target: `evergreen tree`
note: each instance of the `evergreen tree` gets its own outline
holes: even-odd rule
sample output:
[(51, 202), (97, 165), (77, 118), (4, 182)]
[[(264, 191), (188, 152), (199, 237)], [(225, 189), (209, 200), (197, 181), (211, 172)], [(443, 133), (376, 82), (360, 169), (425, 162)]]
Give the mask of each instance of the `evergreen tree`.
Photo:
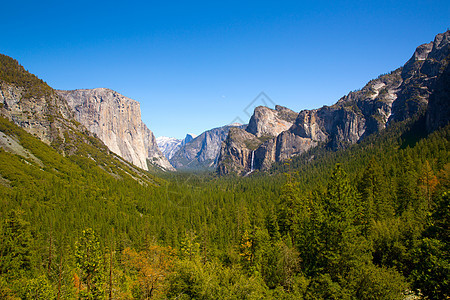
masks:
[(385, 174), (375, 158), (372, 158), (365, 169), (358, 185), (358, 189), (361, 196), (361, 199), (363, 211), (363, 221), (366, 228), (370, 226), (372, 220), (381, 220), (392, 217), (394, 213), (391, 199), (387, 184), (388, 182)]
[(273, 241), (277, 241), (281, 239), (279, 226), (278, 224), (277, 215), (274, 207), (272, 206), (270, 211), (266, 218), (266, 227), (270, 236)]
[(397, 177), (397, 202), (396, 211), (397, 215), (401, 215), (404, 212), (411, 207), (417, 209), (418, 200), (417, 193), (417, 173), (414, 167), (414, 163), (412, 158), (407, 148), (404, 153), (401, 157), (400, 172)]
[(24, 212), (19, 209), (10, 211), (7, 218), (4, 221), (3, 228), (3, 232), (0, 238), (0, 274), (10, 279), (17, 279), (22, 277), (31, 275), (32, 267), (32, 237), (30, 227), (30, 223), (24, 219)]
[(333, 280), (337, 280), (341, 276), (345, 274), (360, 261), (368, 261), (368, 246), (366, 241), (361, 235), (361, 229), (359, 225), (358, 218), (360, 214), (360, 208), (356, 201), (356, 193), (351, 184), (347, 175), (339, 163), (333, 171), (328, 184), (327, 192), (324, 199), (324, 219), (321, 225), (320, 235), (323, 241), (323, 253), (317, 258), (323, 262), (323, 271), (330, 274)]
[(413, 286), (431, 299), (447, 299), (450, 295), (450, 266), (448, 249), (449, 243), (449, 232), (448, 227), (450, 220), (450, 194), (445, 192), (437, 198), (436, 204), (436, 208), (432, 214), (428, 216), (428, 226), (424, 232), (422, 238), (412, 250), (413, 268), (411, 276), (413, 280)]
[(100, 243), (96, 234), (93, 229), (89, 228), (83, 230), (80, 238), (76, 244), (75, 255), (76, 263), (81, 272), (81, 279), (86, 285), (86, 290), (81, 287), (79, 291), (82, 296), (88, 299), (103, 299), (103, 276), (102, 272), (103, 261), (102, 252), (100, 247)]

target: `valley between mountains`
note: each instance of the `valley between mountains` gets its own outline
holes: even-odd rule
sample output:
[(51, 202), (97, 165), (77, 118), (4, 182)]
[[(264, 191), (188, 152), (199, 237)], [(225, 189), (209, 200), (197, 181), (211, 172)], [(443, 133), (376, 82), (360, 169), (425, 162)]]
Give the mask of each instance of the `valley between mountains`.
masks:
[(221, 124), (196, 136), (186, 132), (186, 138), (156, 137), (141, 119), (140, 103), (108, 88), (56, 90), (8, 56), (0, 55), (0, 299), (448, 299), (450, 282), (449, 244), (450, 158), (450, 34), (448, 30), (435, 36), (433, 41), (419, 46), (404, 65), (372, 80), (359, 90), (350, 92), (331, 105), (310, 110), (294, 111), (281, 105), (256, 107), (247, 124)]
[(152, 132), (141, 122), (139, 103), (108, 89), (56, 91), (75, 113), (74, 118), (103, 141), (111, 151), (144, 170), (148, 170), (148, 164), (170, 171), (178, 170), (191, 171), (216, 171), (220, 176), (232, 173), (240, 175), (248, 174), (251, 169), (251, 157), (254, 156), (254, 170), (269, 170), (273, 163), (289, 159), (319, 145), (324, 146), (331, 151), (344, 148), (359, 142), (370, 135), (384, 129), (393, 123), (409, 119), (421, 111), (428, 110), (428, 130), (432, 132), (441, 121), (448, 119), (448, 111), (441, 110), (443, 100), (430, 100), (446, 88), (445, 80), (449, 51), (449, 31), (436, 36), (433, 42), (419, 46), (409, 61), (402, 67), (380, 76), (366, 84), (361, 90), (352, 92), (340, 99), (333, 106), (297, 112), (278, 105), (274, 108), (260, 106), (256, 108), (248, 124), (237, 124), (227, 125), (209, 130), (197, 136), (189, 134), (182, 140), (166, 137), (155, 138)]

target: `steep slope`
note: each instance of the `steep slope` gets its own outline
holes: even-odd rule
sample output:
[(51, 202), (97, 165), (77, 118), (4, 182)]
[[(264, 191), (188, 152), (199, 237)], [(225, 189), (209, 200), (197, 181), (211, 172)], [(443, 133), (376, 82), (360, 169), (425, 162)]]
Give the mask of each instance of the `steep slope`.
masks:
[[(18, 160), (27, 165), (36, 167), (36, 178), (57, 175), (66, 179), (72, 168), (67, 166), (75, 164), (89, 172), (93, 167), (104, 176), (119, 179), (133, 180), (145, 185), (154, 184), (158, 181), (155, 177), (143, 172), (110, 152), (103, 142), (97, 138), (82, 125), (74, 119), (74, 114), (67, 102), (44, 82), (28, 72), (15, 60), (4, 55), (0, 55), (0, 145), (6, 156), (13, 154), (21, 158)], [(1, 177), (8, 177), (10, 169), (6, 168), (0, 173)], [(19, 174), (21, 166), (13, 165), (16, 170), (12, 173)]]
[[(312, 110), (304, 110), (299, 113), (293, 125), (287, 130), (282, 132), (277, 136), (264, 142), (255, 152), (254, 169), (268, 169), (273, 162), (280, 161), (302, 153), (320, 144), (325, 144), (328, 149), (336, 150), (358, 142), (362, 139), (385, 128), (391, 123), (405, 120), (426, 109), (430, 99), (431, 103), (428, 116), (428, 125), (430, 129), (448, 124), (448, 105), (450, 101), (448, 97), (448, 73), (450, 30), (436, 36), (433, 42), (419, 46), (409, 61), (402, 67), (369, 82), (361, 90), (350, 93), (339, 100), (336, 104)], [(258, 128), (258, 123), (275, 124), (269, 117), (257, 117), (257, 111), (252, 117), (257, 123), (250, 128)], [(219, 174), (228, 174), (223, 170), (236, 170), (242, 167), (248, 170), (248, 166), (229, 166), (218, 168)], [(219, 160), (219, 165), (239, 162), (238, 158), (225, 161)], [(252, 134), (261, 135), (257, 130), (253, 130)], [(227, 142), (223, 147), (232, 144)], [(226, 149), (222, 152), (231, 152)]]
[(57, 144), (64, 142), (69, 132), (83, 130), (84, 128), (73, 119), (73, 113), (71, 109), (63, 99), (50, 87), (44, 82), (34, 75), (29, 73), (15, 60), (7, 56), (0, 54), (0, 115), (15, 123), (48, 144), (54, 143)]
[(166, 158), (170, 160), (177, 151), (183, 146), (194, 139), (195, 135), (191, 134), (187, 134), (185, 138), (181, 140), (182, 139), (178, 139), (170, 137), (160, 137), (156, 138), (156, 141), (159, 148)]
[(282, 106), (276, 105), (275, 109), (271, 109), (267, 107), (263, 106), (256, 107), (252, 116), (246, 129), (247, 132), (251, 133), (257, 137), (274, 137), (284, 131), (289, 129), (293, 124), (298, 114), (295, 112), (287, 108)]
[[(261, 159), (267, 160), (264, 156), (272, 158), (275, 154), (275, 149), (270, 141), (277, 137), (281, 133), (291, 128), (298, 114), (295, 112), (283, 106), (276, 105), (275, 109), (262, 106), (256, 107), (247, 127), (244, 132), (244, 129), (230, 131), (226, 140), (222, 143), (219, 157), (217, 170), (219, 174), (223, 174), (236, 173), (241, 175), (249, 174), (254, 170), (256, 165), (262, 165)], [(261, 153), (263, 148), (265, 153)]]
[(204, 132), (178, 150), (170, 160), (170, 162), (176, 169), (193, 170), (201, 170), (212, 169), (216, 166), (218, 157), (220, 152), (221, 144), (226, 138), (230, 129), (236, 127), (241, 128), (245, 128), (247, 125), (234, 124), (212, 129)]
[(260, 146), (262, 141), (254, 135), (240, 128), (231, 128), (226, 139), (222, 144), (219, 157), (218, 172), (222, 174), (236, 173), (242, 175), (253, 171), (254, 154), (254, 150)]
[(173, 168), (158, 148), (153, 134), (141, 120), (140, 103), (109, 89), (101, 88), (96, 89), (65, 91), (56, 91), (60, 96), (65, 99), (74, 112), (74, 118), (105, 143), (111, 151), (144, 170), (148, 170), (148, 163), (154, 164), (167, 170), (173, 170)]
[(436, 81), (434, 91), (430, 96), (428, 106), (426, 117), (426, 123), (428, 131), (431, 132), (445, 126), (449, 123), (450, 117), (450, 67), (447, 63), (447, 65), (442, 73)]

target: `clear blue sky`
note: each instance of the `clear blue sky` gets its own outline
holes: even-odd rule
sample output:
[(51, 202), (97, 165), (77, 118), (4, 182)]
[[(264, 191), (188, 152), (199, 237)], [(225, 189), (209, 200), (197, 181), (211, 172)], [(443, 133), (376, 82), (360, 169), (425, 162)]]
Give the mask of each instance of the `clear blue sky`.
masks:
[(70, 89), (104, 87), (110, 88), (140, 102), (143, 120), (155, 134), (182, 138), (188, 132), (199, 134), (205, 130), (230, 123), (237, 118), (246, 122), (249, 118), (244, 110), (260, 92), (264, 91), (274, 102), (298, 111), (332, 104), (350, 91), (360, 88), (369, 80), (403, 65), (411, 56), (416, 46), (431, 41), (437, 33), (444, 32), (450, 25), (450, 1), (219, 1), (45, 1), (6, 1), (2, 2), (0, 52), (16, 59), (31, 72), (39, 76), (55, 89)]

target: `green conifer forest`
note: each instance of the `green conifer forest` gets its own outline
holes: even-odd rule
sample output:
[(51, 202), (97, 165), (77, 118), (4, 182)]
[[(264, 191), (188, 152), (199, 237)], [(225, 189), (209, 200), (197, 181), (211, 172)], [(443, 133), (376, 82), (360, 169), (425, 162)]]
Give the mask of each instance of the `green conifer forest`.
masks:
[[(7, 132), (30, 150), (36, 160), (28, 160), (4, 150), (0, 151), (1, 196), (0, 293), (2, 299), (294, 299), (404, 299), (406, 293), (426, 296), (430, 299), (444, 299), (449, 296), (448, 224), (450, 195), (449, 128), (444, 128), (425, 137), (411, 140), (411, 132), (423, 118), (419, 117), (395, 126), (346, 150), (325, 153), (319, 148), (305, 154), (316, 158), (310, 161), (300, 157), (273, 167), (270, 174), (259, 173), (245, 178), (233, 177), (217, 177), (212, 174), (169, 174), (143, 183), (126, 176), (115, 177), (82, 154), (64, 156), (5, 119), (0, 122), (1, 132)], [(115, 164), (105, 156), (104, 166)]]
[[(425, 111), (411, 118), (400, 121), (354, 145), (335, 151), (319, 146), (289, 160), (274, 164), (269, 171), (255, 171), (248, 177), (218, 176), (214, 173), (149, 172), (135, 168), (109, 152), (99, 140), (85, 132), (74, 131), (62, 141), (46, 144), (6, 118), (0, 117), (0, 130), (5, 144), (0, 149), (0, 299), (306, 299), (446, 299), (450, 298), (449, 283), (450, 125), (429, 133), (425, 131)], [(43, 97), (54, 92), (45, 83), (1, 56), (0, 84), (13, 84), (24, 88), (33, 97)]]

